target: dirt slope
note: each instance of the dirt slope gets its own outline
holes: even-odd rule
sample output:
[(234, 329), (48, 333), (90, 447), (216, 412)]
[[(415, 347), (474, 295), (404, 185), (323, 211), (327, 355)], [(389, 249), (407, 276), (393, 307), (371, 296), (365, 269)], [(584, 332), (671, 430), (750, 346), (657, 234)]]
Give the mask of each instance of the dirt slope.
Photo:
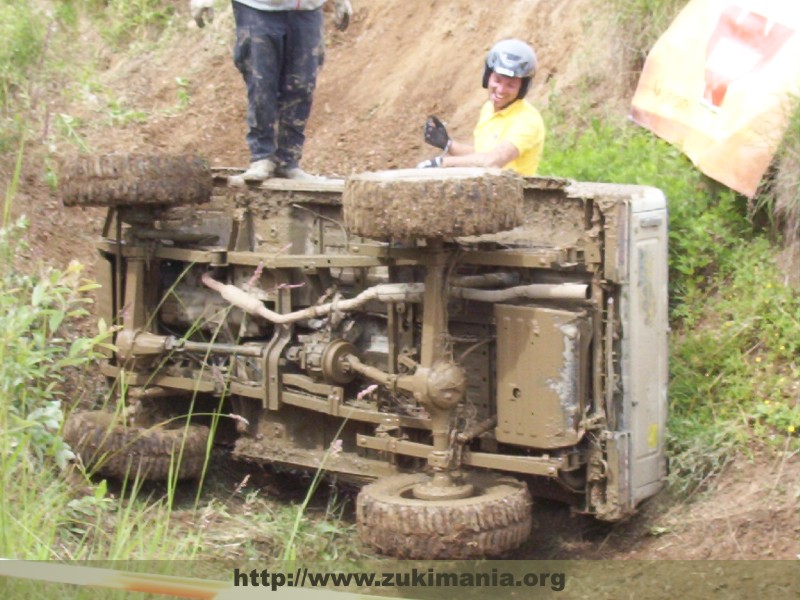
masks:
[[(485, 54), (494, 42), (510, 35), (527, 40), (536, 48), (541, 62), (530, 99), (544, 107), (552, 90), (568, 97), (584, 92), (587, 71), (595, 81), (612, 81), (612, 85), (593, 92), (619, 110), (627, 90), (614, 88), (614, 77), (602, 78), (601, 71), (612, 71), (618, 59), (607, 39), (608, 52), (597, 52), (596, 39), (583, 38), (583, 25), (589, 0), (518, 0), (503, 3), (442, 1), (398, 2), (391, 0), (358, 0), (350, 28), (342, 34), (328, 27), (326, 59), (319, 81), (306, 144), (304, 166), (315, 171), (335, 174), (408, 166), (431, 153), (422, 147), (420, 130), (427, 114), (438, 114), (449, 123), (454, 136), (469, 137), (485, 93), (480, 86)], [(98, 149), (197, 151), (217, 165), (243, 165), (249, 160), (244, 143), (245, 100), (242, 81), (230, 58), (233, 26), (230, 6), (205, 30), (189, 25), (189, 30), (169, 41), (169, 50), (158, 49), (132, 60), (108, 55), (110, 67), (102, 79), (110, 92), (130, 106), (149, 113), (162, 113), (142, 127), (127, 127), (111, 136), (99, 130), (88, 139)], [(178, 90), (176, 76), (188, 80), (189, 109), (172, 115)]]
[[(443, 117), (455, 137), (469, 137), (485, 93), (480, 86), (485, 53), (496, 40), (513, 35), (529, 41), (538, 51), (541, 64), (529, 99), (545, 111), (559, 109), (548, 101), (625, 114), (631, 82), (625, 72), (623, 52), (608, 15), (593, 9), (591, 0), (511, 0), (504, 2), (353, 0), (356, 11), (348, 32), (327, 31), (327, 56), (318, 86), (303, 163), (310, 172), (344, 175), (357, 171), (407, 167), (432, 154), (421, 142), (421, 127), (428, 113)], [(233, 21), (229, 5), (210, 27), (200, 30), (190, 23), (184, 1), (176, 2), (187, 28), (135, 55), (118, 55), (104, 46), (97, 35), (87, 31), (80, 42), (107, 67), (100, 75), (101, 92), (80, 94), (73, 104), (56, 108), (84, 122), (80, 133), (95, 152), (198, 152), (216, 166), (245, 166), (249, 159), (244, 142), (245, 99), (242, 81), (231, 60)], [(753, 461), (742, 459), (729, 468), (709, 492), (684, 506), (665, 497), (651, 501), (635, 519), (612, 528), (571, 516), (563, 508), (542, 504), (535, 533), (519, 558), (632, 558), (713, 559), (794, 558), (798, 551), (797, 495), (800, 468), (797, 456), (763, 455)], [(15, 208), (33, 217), (31, 258), (62, 265), (71, 257), (93, 264), (92, 243), (104, 217), (102, 210), (65, 210), (42, 182), (38, 163), (28, 167)], [(126, 117), (125, 111), (109, 108), (109, 102), (151, 115), (144, 124)], [(181, 90), (188, 92), (188, 104), (180, 106)]]
[[(512, 36), (528, 40), (536, 49), (541, 63), (529, 99), (544, 110), (554, 91), (560, 103), (586, 103), (586, 89), (593, 90), (589, 104), (622, 114), (627, 110), (628, 83), (618, 76), (623, 55), (615, 36), (608, 36), (609, 15), (591, 9), (592, 0), (516, 0), (499, 4), (489, 2), (356, 0), (354, 16), (347, 32), (337, 32), (329, 23), (326, 32), (327, 51), (308, 128), (303, 164), (308, 171), (341, 176), (357, 171), (408, 167), (431, 155), (431, 148), (422, 144), (421, 127), (429, 113), (441, 116), (455, 137), (469, 138), (486, 92), (480, 86), (485, 55), (495, 40)], [(233, 21), (231, 6), (224, 6), (210, 26), (199, 30), (189, 17), (186, 0), (168, 0), (177, 8), (181, 25), (165, 39), (121, 53), (108, 46), (90, 23), (85, 25), (77, 45), (87, 61), (100, 66), (97, 85), (75, 85), (74, 101), (47, 107), (51, 115), (62, 113), (72, 117), (85, 144), (94, 152), (197, 152), (215, 166), (245, 166), (250, 159), (244, 142), (246, 104), (242, 79), (232, 63)], [(41, 162), (30, 161), (14, 208), (31, 216), (32, 257), (42, 257), (61, 265), (70, 256), (91, 265), (95, 257), (90, 244), (96, 227), (86, 226), (101, 219), (104, 211), (94, 210), (60, 212), (58, 200), (43, 186)], [(74, 142), (56, 141), (55, 155), (76, 151)], [(146, 116), (145, 123), (138, 122), (137, 112)], [(28, 148), (28, 156), (44, 150)], [(0, 172), (12, 170), (8, 160)]]

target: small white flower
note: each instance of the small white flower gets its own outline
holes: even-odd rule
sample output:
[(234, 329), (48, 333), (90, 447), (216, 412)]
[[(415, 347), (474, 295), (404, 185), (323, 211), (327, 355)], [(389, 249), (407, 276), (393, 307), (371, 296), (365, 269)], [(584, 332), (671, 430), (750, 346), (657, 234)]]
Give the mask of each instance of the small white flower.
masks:
[(357, 401), (362, 399), (370, 394), (378, 388), (378, 384), (372, 384), (358, 393), (357, 397)]
[(229, 417), (245, 425), (245, 426), (249, 426), (250, 422), (244, 417), (233, 413), (229, 413), (228, 416)]
[(343, 443), (342, 439), (336, 439), (331, 443), (330, 448), (330, 453), (331, 457), (336, 457), (343, 452)]
[(234, 491), (234, 493), (240, 493), (245, 487), (249, 481), (250, 477), (250, 474), (247, 474), (243, 479), (237, 486)]

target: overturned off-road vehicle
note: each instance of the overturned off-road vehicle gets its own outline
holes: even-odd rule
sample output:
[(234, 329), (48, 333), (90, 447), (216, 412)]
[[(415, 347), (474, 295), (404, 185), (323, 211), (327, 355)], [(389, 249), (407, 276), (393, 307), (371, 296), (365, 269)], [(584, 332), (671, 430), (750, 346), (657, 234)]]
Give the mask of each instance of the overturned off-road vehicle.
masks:
[(123, 476), (133, 465), (152, 478), (196, 476), (203, 467), (207, 441), (229, 446), (235, 459), (325, 471), (343, 480), (364, 483), (357, 500), (358, 530), (363, 542), (380, 553), (406, 558), (468, 558), (503, 555), (526, 541), (532, 529), (533, 496), (555, 497), (605, 522), (622, 519), (663, 486), (666, 470), (664, 447), (667, 395), (667, 218), (664, 194), (651, 188), (520, 177), (498, 170), (466, 169), (403, 170), (364, 174), (313, 184), (276, 179), (241, 188), (229, 183), (236, 170), (210, 170), (195, 157), (106, 156), (74, 158), (61, 171), (64, 204), (109, 206), (109, 214), (99, 246), (100, 316), (120, 327), (102, 373), (114, 381), (128, 421), (113, 425), (104, 413), (79, 413), (67, 436), (88, 463), (107, 475)]

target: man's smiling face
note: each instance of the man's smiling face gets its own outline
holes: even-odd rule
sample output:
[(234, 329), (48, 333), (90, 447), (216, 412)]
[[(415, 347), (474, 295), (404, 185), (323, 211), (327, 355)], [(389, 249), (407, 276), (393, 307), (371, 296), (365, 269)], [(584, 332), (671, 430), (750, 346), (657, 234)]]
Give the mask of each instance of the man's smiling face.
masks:
[(522, 79), (517, 77), (511, 77), (492, 72), (490, 75), (488, 82), (489, 100), (492, 102), (495, 112), (500, 111), (516, 100), (522, 83)]

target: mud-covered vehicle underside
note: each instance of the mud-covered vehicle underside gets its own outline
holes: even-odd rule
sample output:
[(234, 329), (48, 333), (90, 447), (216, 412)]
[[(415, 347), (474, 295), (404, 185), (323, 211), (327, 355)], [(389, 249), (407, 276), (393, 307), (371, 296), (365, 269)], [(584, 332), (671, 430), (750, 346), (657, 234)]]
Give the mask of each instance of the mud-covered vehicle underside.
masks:
[(664, 484), (667, 365), (667, 216), (663, 194), (651, 188), (524, 178), (496, 170), (446, 169), (380, 172), (312, 184), (277, 179), (244, 188), (228, 183), (235, 170), (209, 170), (201, 161), (184, 157), (80, 157), (62, 169), (64, 204), (110, 206), (100, 245), (100, 316), (119, 327), (103, 373), (112, 380), (127, 419), (114, 426), (103, 413), (79, 413), (67, 428), (68, 440), (102, 473), (121, 476), (134, 465), (153, 478), (196, 476), (203, 467), (207, 440), (232, 447), (233, 456), (244, 461), (316, 469), (367, 485), (358, 495), (357, 516), (361, 540), (381, 553), (410, 558), (460, 558), (500, 555), (524, 542), (531, 530), (532, 495), (555, 497), (605, 521), (621, 520)]

